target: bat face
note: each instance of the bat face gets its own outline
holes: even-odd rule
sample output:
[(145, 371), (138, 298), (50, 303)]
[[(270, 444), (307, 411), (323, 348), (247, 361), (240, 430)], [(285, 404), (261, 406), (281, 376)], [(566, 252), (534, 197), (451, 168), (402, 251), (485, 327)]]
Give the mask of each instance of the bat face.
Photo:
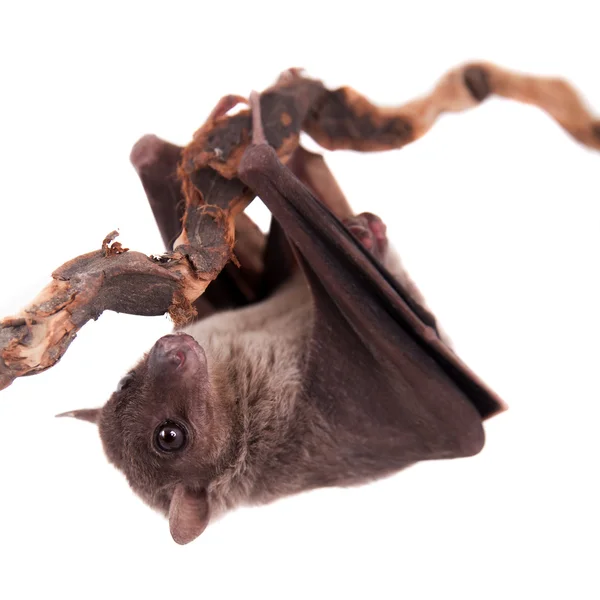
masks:
[(124, 473), (131, 487), (147, 504), (169, 516), (172, 532), (176, 541), (185, 542), (181, 528), (190, 527), (190, 518), (182, 525), (181, 515), (188, 511), (195, 522), (194, 537), (207, 525), (209, 513), (207, 487), (226, 464), (232, 449), (230, 430), (231, 417), (211, 385), (204, 349), (188, 334), (174, 334), (160, 338), (140, 363), (120, 381), (118, 388), (96, 417), (101, 438), (108, 459)]
[[(302, 385), (300, 366), (312, 319), (312, 307), (304, 278), (298, 277), (292, 284), (262, 303), (209, 317), (179, 333), (161, 337), (136, 367), (123, 377), (110, 399), (101, 409), (72, 411), (63, 415), (96, 422), (108, 460), (124, 473), (132, 489), (149, 505), (167, 516), (173, 538), (179, 543), (189, 543), (203, 531), (209, 519), (241, 504), (263, 503), (313, 486), (319, 477), (311, 457), (318, 449), (311, 437), (309, 423), (322, 423), (308, 404), (296, 401)], [(305, 447), (310, 441), (312, 452), (306, 452)]]

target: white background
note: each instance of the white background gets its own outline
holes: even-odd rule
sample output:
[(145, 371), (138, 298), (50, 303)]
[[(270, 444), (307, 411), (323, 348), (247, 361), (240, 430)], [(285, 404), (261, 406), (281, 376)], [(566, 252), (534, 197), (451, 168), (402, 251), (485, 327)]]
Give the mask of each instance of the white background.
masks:
[[(387, 222), (391, 238), (466, 362), (505, 398), (511, 410), (487, 423), (487, 446), (477, 458), (425, 464), (361, 489), (318, 491), (261, 508), (239, 510), (209, 528), (195, 543), (180, 548), (170, 539), (167, 523), (133, 495), (121, 475), (106, 463), (93, 425), (52, 418), (61, 410), (102, 405), (125, 370), (170, 326), (167, 319), (106, 315), (86, 326), (59, 365), (44, 374), (19, 381), (0, 394), (0, 576), (3, 598), (126, 598), (162, 597), (211, 598), (597, 598), (600, 530), (598, 479), (599, 361), (598, 222), (600, 155), (582, 148), (538, 109), (494, 98), (472, 112), (444, 117), (422, 140), (400, 151), (367, 155), (342, 152), (326, 157), (357, 211), (375, 211)], [(0, 253), (2, 260), (0, 315), (10, 315), (35, 297), (54, 269), (71, 257), (97, 248), (106, 233), (119, 227), (126, 246), (149, 253), (163, 250), (141, 187), (128, 161), (130, 147), (149, 131), (184, 145), (221, 95), (266, 88), (288, 66), (303, 66), (330, 86), (350, 84), (380, 104), (399, 104), (428, 91), (443, 72), (468, 59), (486, 59), (520, 71), (567, 77), (600, 112), (600, 82), (597, 2), (527, 2), (361, 3), (309, 3), (218, 2), (118, 4), (5, 3), (0, 10)], [(258, 201), (251, 211), (265, 225)]]

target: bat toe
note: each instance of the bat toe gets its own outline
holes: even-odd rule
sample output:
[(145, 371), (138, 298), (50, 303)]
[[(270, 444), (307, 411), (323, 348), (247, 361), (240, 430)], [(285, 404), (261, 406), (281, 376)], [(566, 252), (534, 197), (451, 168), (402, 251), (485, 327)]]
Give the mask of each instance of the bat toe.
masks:
[(372, 253), (379, 260), (383, 259), (387, 250), (388, 242), (386, 232), (386, 226), (378, 216), (368, 212), (365, 212), (345, 220), (344, 223), (355, 238), (362, 244), (364, 248)]

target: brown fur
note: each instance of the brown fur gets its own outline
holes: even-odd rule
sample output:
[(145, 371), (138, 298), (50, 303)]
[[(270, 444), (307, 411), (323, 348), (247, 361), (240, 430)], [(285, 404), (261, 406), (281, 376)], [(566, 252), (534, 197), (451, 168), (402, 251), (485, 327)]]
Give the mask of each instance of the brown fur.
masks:
[[(390, 474), (418, 461), (474, 455), (484, 446), (481, 417), (502, 408), (493, 395), (479, 383), (438, 338), (435, 320), (399, 262), (390, 263), (384, 226), (376, 216), (365, 213), (344, 226), (284, 167), (261, 136), (258, 96), (251, 97), (255, 118), (254, 135), (260, 142), (247, 150), (239, 175), (264, 200), (282, 229), (274, 228), (265, 252), (265, 266), (287, 259), (290, 243), (303, 269), (288, 269), (288, 277), (261, 302), (232, 310), (222, 310), (195, 323), (177, 334), (161, 337), (97, 415), (100, 433), (108, 459), (124, 472), (132, 488), (149, 504), (168, 515), (171, 532), (177, 543), (187, 543), (202, 533), (211, 519), (240, 504), (259, 504), (317, 487), (355, 485)], [(161, 446), (171, 440), (185, 440), (175, 448)], [(386, 267), (395, 268), (400, 288)]]
[[(147, 354), (131, 372), (132, 381), (123, 391), (116, 391), (101, 411), (98, 421), (105, 452), (112, 463), (124, 472), (132, 488), (151, 506), (167, 515), (176, 484), (182, 482), (192, 488), (207, 488), (212, 519), (241, 504), (259, 504), (319, 486), (356, 484), (378, 475), (370, 463), (363, 467), (345, 459), (336, 441), (341, 432), (335, 430), (314, 404), (303, 397), (302, 367), (308, 359), (308, 345), (314, 324), (312, 298), (303, 273), (298, 273), (269, 299), (245, 308), (220, 312), (186, 327), (183, 331), (193, 336), (205, 351), (209, 382), (198, 387), (194, 396), (183, 398), (162, 391), (157, 402), (156, 389), (170, 383), (152, 381)], [(153, 432), (162, 419), (182, 417), (198, 431), (204, 442), (175, 457), (161, 457), (151, 450)], [(200, 410), (195, 420), (196, 405), (210, 407), (210, 416)], [(389, 251), (390, 265), (399, 268), (396, 256)], [(403, 269), (397, 272), (402, 279), (407, 276)]]

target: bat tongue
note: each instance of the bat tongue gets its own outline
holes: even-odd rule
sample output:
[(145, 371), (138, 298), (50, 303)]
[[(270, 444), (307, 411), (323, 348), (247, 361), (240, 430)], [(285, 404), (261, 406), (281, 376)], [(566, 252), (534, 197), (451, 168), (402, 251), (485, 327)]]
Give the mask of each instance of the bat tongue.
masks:
[(210, 513), (207, 493), (204, 488), (200, 492), (187, 490), (181, 483), (176, 486), (171, 502), (169, 513), (169, 524), (171, 534), (175, 542), (182, 545), (190, 542), (197, 538), (204, 530), (207, 526), (210, 518)]

